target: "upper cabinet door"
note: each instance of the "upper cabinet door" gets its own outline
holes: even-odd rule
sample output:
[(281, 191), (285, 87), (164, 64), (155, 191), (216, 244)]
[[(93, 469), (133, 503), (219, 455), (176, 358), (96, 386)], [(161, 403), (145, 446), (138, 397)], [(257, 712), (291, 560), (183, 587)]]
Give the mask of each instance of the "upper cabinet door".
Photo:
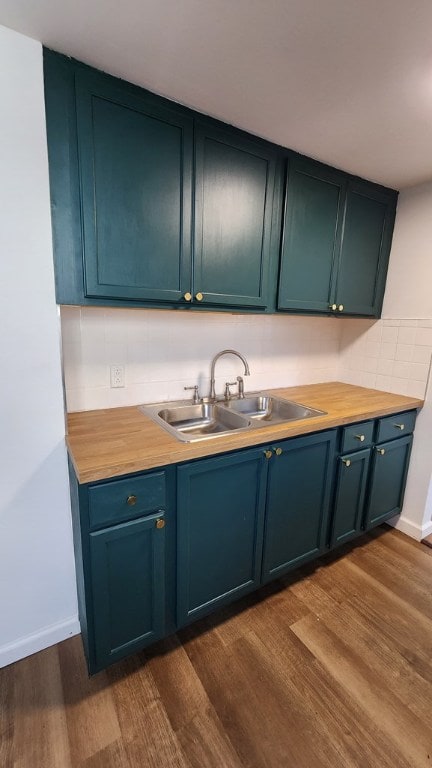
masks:
[(338, 305), (342, 304), (344, 313), (379, 316), (381, 309), (395, 217), (397, 196), (395, 192), (380, 189), (371, 184), (357, 180), (349, 181), (347, 193), (342, 242), (342, 246), (335, 301)]
[(76, 76), (77, 123), (83, 225), (84, 289), (86, 297), (177, 302), (191, 286), (191, 203), (192, 161), (192, 119), (150, 95), (139, 95), (123, 85), (117, 85), (104, 75), (79, 71)]
[(225, 130), (203, 122), (196, 125), (196, 172), (194, 298), (210, 304), (265, 308), (267, 304), (267, 287), (276, 160), (276, 152), (263, 143), (255, 142), (232, 129)]
[(346, 183), (345, 175), (326, 167), (303, 158), (295, 158), (289, 161), (287, 181), (278, 301), (278, 309), (328, 312), (332, 296), (332, 289), (338, 264), (341, 230), (341, 215)]

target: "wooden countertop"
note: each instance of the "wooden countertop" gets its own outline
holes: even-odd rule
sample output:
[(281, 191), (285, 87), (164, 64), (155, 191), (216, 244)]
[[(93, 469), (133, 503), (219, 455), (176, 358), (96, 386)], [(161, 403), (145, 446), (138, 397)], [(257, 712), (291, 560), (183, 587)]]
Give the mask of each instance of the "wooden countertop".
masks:
[(68, 428), (67, 445), (79, 482), (84, 483), (113, 477), (161, 466), (279, 440), (407, 410), (422, 407), (423, 400), (337, 382), (332, 382), (271, 390), (265, 390), (280, 396), (326, 412), (323, 416), (265, 427), (251, 431), (189, 443), (180, 442), (142, 413), (137, 406), (73, 413), (68, 415)]

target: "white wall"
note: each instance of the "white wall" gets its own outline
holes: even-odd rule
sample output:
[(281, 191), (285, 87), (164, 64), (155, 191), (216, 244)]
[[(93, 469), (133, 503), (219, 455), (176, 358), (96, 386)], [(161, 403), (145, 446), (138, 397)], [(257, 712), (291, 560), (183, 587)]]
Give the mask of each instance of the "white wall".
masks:
[(59, 323), (54, 295), (41, 47), (38, 43), (0, 26), (0, 91), (1, 95), (0, 190), (0, 357), (2, 368), (0, 380), (0, 667), (77, 632), (78, 627), (65, 447), (59, 340)]
[[(225, 348), (233, 348), (246, 355), (252, 375), (244, 380), (246, 390), (252, 391), (257, 389), (333, 380), (337, 379), (339, 347), (342, 324), (338, 318), (323, 318), (249, 315), (162, 310), (61, 307), (65, 380), (68, 411), (104, 408), (192, 396), (184, 391), (184, 386), (199, 383), (201, 395), (208, 394), (210, 363), (214, 354)], [(244, 371), (241, 362), (233, 356), (221, 358), (217, 365), (216, 378), (217, 392), (223, 394), (225, 381), (233, 381)], [(125, 370), (125, 388), (110, 389), (110, 369), (111, 365), (123, 365)]]
[(383, 309), (383, 318), (413, 318), (432, 319), (432, 181), (403, 191), (399, 197), (394, 235)]

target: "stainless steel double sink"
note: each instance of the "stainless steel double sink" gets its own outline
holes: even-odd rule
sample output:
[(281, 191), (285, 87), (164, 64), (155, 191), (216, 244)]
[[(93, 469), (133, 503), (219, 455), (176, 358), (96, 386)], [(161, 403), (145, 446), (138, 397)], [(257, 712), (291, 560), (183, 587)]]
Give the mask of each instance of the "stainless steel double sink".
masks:
[(189, 442), (202, 440), (230, 434), (258, 429), (269, 425), (310, 418), (326, 414), (323, 411), (311, 408), (295, 402), (264, 393), (253, 393), (241, 398), (235, 398), (214, 403), (202, 401), (196, 404), (187, 401), (165, 402), (139, 406), (143, 412), (180, 441)]

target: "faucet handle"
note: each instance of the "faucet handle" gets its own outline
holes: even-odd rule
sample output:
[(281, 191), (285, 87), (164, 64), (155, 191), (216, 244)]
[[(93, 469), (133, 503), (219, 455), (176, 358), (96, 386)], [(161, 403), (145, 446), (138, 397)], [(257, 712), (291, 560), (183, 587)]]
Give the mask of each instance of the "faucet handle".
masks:
[(185, 385), (184, 390), (193, 390), (194, 392), (193, 397), (192, 399), (194, 404), (198, 404), (201, 400), (198, 389), (198, 385), (194, 385), (192, 386), (186, 386)]
[(231, 395), (230, 388), (231, 386), (235, 386), (237, 382), (236, 381), (234, 382), (226, 382), (225, 387), (225, 399), (226, 401), (230, 400)]
[(244, 381), (242, 376), (237, 376), (238, 388), (238, 395), (239, 399), (244, 399)]

